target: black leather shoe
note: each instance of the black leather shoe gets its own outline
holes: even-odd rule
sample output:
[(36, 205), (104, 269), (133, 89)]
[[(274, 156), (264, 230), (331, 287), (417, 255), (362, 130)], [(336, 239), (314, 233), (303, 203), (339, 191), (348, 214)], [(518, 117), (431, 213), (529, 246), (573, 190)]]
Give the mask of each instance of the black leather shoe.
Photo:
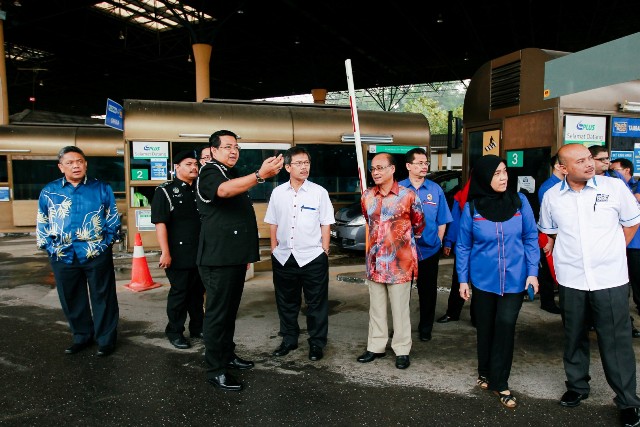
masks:
[(432, 338), (432, 334), (430, 333), (422, 333), (422, 331), (419, 335), (420, 340), (426, 342), (426, 341), (430, 341)]
[(251, 361), (245, 360), (234, 354), (233, 359), (227, 364), (227, 368), (234, 369), (243, 370), (247, 370), (253, 368), (255, 365), (253, 361)]
[(98, 350), (96, 354), (99, 357), (104, 357), (108, 356), (114, 352), (115, 350), (115, 346), (113, 345), (108, 345), (106, 346), (99, 346)]
[(243, 384), (239, 382), (232, 376), (228, 374), (222, 374), (208, 379), (207, 381), (215, 387), (222, 390), (229, 391), (241, 391), (243, 388)]
[(310, 348), (309, 353), (309, 360), (314, 361), (318, 361), (322, 359), (323, 357), (323, 350), (321, 347), (314, 345), (313, 344)]
[(640, 426), (640, 417), (638, 413), (638, 408), (625, 408), (620, 411), (621, 421), (624, 427), (636, 427)]
[(277, 356), (279, 357), (287, 355), (290, 351), (297, 349), (299, 347), (296, 345), (290, 345), (288, 344), (283, 341), (279, 347), (272, 353), (273, 356)]
[(459, 318), (454, 318), (446, 314), (444, 315), (435, 321), (438, 323), (446, 323), (454, 321), (459, 321)]
[(552, 314), (561, 314), (561, 311), (559, 307), (554, 304), (552, 305), (541, 305), (541, 309), (548, 312)]
[(361, 363), (367, 363), (371, 362), (377, 358), (381, 358), (386, 356), (386, 352), (381, 353), (377, 353), (371, 352), (367, 350), (362, 355), (357, 358), (357, 361)]
[(410, 359), (409, 355), (404, 355), (402, 356), (397, 356), (395, 366), (399, 369), (405, 369), (409, 367), (410, 365)]
[(176, 338), (168, 340), (170, 341), (170, 342), (175, 348), (180, 349), (187, 349), (191, 347), (191, 345), (186, 339), (184, 336), (181, 336)]
[(568, 390), (568, 391), (564, 393), (560, 401), (560, 405), (567, 407), (574, 407), (579, 405), (581, 401), (587, 399), (589, 395), (588, 393), (584, 394), (581, 394), (577, 392), (572, 390)]
[(204, 339), (204, 337), (203, 332), (199, 332), (197, 333), (190, 333), (190, 337), (193, 339)]
[(92, 340), (81, 343), (74, 343), (69, 347), (65, 350), (65, 354), (75, 354), (87, 348), (92, 345), (93, 341)]

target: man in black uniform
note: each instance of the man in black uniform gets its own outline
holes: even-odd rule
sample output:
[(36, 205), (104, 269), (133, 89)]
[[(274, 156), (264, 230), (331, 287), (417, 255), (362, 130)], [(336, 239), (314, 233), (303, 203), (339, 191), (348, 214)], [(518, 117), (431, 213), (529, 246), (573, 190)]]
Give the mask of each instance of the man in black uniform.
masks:
[(243, 291), (247, 264), (259, 261), (259, 243), (256, 216), (247, 190), (278, 174), (283, 166), (282, 155), (267, 158), (258, 170), (240, 178), (233, 168), (239, 160), (240, 152), (236, 134), (227, 130), (221, 130), (212, 134), (209, 140), (213, 159), (202, 166), (196, 185), (198, 207), (202, 222), (197, 258), (197, 263), (207, 294), (204, 324), (205, 360), (207, 367), (207, 381), (218, 389), (240, 391), (244, 386), (228, 373), (226, 369), (249, 369), (255, 366), (253, 362), (242, 359), (235, 354), (234, 334), (236, 317)]
[(171, 286), (167, 299), (167, 310), (168, 322), (165, 332), (172, 345), (179, 349), (187, 349), (191, 347), (190, 342), (183, 336), (187, 314), (189, 315), (189, 329), (191, 338), (202, 338), (204, 291), (204, 287), (196, 263), (197, 247), (200, 230), (200, 220), (196, 203), (194, 182), (198, 175), (198, 157), (194, 150), (179, 152), (173, 159), (175, 167), (175, 178), (157, 187), (152, 201), (151, 212), (151, 220), (156, 226), (156, 232), (161, 251), (159, 267), (164, 269)]

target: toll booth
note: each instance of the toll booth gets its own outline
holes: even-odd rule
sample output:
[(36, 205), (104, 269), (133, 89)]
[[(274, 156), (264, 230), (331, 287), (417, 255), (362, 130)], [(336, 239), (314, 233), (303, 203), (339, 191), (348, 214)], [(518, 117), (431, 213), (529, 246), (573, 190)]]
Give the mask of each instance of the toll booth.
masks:
[[(45, 184), (61, 176), (56, 153), (64, 146), (75, 145), (81, 148), (87, 156), (89, 176), (95, 176), (109, 183), (114, 191), (126, 236), (140, 231), (147, 249), (158, 249), (154, 226), (150, 221), (150, 206), (156, 187), (161, 183), (172, 178), (172, 157), (183, 149), (199, 150), (208, 145), (208, 136), (216, 130), (227, 129), (237, 132), (242, 152), (240, 160), (236, 167), (242, 176), (258, 169), (264, 158), (282, 152), (295, 144), (304, 146), (312, 156), (311, 180), (328, 189), (335, 210), (359, 198), (359, 181), (350, 107), (304, 104), (219, 100), (211, 99), (201, 103), (131, 100), (125, 102), (124, 133), (98, 123), (68, 124), (16, 123), (0, 126), (0, 232), (31, 232), (35, 230), (38, 196)], [(375, 111), (359, 111), (365, 166), (376, 153), (389, 152), (402, 164), (405, 152), (417, 146), (429, 150), (430, 133), (428, 121), (422, 114)], [(261, 238), (269, 238), (268, 227), (262, 221), (272, 189), (289, 178), (284, 170), (279, 176), (251, 189), (250, 194), (254, 202)], [(134, 239), (126, 239), (127, 249), (133, 250)]]
[(633, 111), (634, 101), (640, 101), (640, 80), (633, 81), (544, 100), (544, 82), (545, 62), (568, 54), (568, 53), (531, 48), (518, 51), (487, 62), (472, 76), (465, 98), (464, 107), (463, 170), (466, 178), (476, 159), (485, 154), (496, 154), (506, 159), (509, 170), (509, 187), (533, 195), (529, 199), (536, 213), (538, 204), (536, 195), (540, 186), (550, 175), (549, 158), (565, 143), (581, 143), (587, 146), (598, 144), (608, 147), (612, 158), (625, 157), (633, 161), (636, 175), (640, 175), (640, 107)]
[[(327, 189), (335, 209), (351, 203), (359, 198), (360, 194), (356, 154), (350, 108), (346, 107), (317, 104), (302, 104), (209, 99), (202, 102), (175, 102), (144, 100), (124, 100), (125, 183), (129, 234), (141, 232), (146, 247), (157, 247), (154, 225), (150, 221), (150, 204), (158, 184), (171, 178), (172, 156), (185, 149), (194, 149), (198, 151), (207, 146), (210, 133), (225, 128), (238, 134), (241, 151), (240, 159), (236, 167), (241, 177), (258, 169), (265, 158), (280, 153), (295, 145), (302, 146), (310, 152), (312, 164), (309, 179)], [(428, 121), (422, 114), (378, 111), (358, 111), (363, 147), (364, 164), (368, 165), (374, 153), (387, 152), (397, 157), (402, 165), (405, 152), (414, 147), (429, 149), (430, 132)], [(288, 174), (283, 169), (278, 176), (250, 190), (258, 222), (260, 239), (269, 238), (269, 227), (263, 221), (270, 194), (276, 186), (288, 180)], [(132, 248), (130, 238), (127, 247)]]

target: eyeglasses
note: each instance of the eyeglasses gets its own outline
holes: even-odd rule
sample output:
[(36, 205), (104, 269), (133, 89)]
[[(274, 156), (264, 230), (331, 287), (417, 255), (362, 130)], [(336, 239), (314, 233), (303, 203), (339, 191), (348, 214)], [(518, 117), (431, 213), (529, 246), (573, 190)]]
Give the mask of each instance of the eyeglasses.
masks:
[(84, 159), (76, 159), (78, 160), (70, 161), (66, 161), (62, 163), (61, 164), (67, 167), (71, 167), (77, 164), (78, 165), (82, 165), (86, 162), (85, 161)]
[(428, 166), (431, 164), (428, 162), (412, 162), (411, 164), (420, 166), (421, 167)]
[(604, 162), (608, 162), (610, 161), (610, 157), (603, 157), (599, 158), (595, 158), (593, 159), (599, 161)]
[(237, 150), (239, 152), (241, 151), (241, 147), (237, 145), (229, 145), (225, 146), (219, 147), (217, 148), (220, 149), (227, 151)]
[(306, 167), (310, 166), (310, 161), (299, 161), (297, 162), (293, 162), (289, 164), (296, 166), (297, 167), (308, 166)]
[(385, 169), (393, 165), (387, 165), (385, 166), (379, 166), (370, 168), (369, 171), (372, 173), (377, 172), (381, 172)]
[(206, 160), (207, 161), (211, 160), (211, 156), (209, 155), (205, 155), (201, 157), (202, 160)]

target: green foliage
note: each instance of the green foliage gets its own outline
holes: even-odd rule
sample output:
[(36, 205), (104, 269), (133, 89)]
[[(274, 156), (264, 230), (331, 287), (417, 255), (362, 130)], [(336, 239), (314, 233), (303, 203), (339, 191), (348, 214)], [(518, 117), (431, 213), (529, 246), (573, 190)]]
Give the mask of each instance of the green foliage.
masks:
[[(402, 111), (407, 112), (421, 113), (428, 119), (430, 127), (431, 134), (447, 134), (448, 128), (448, 111), (444, 109), (436, 99), (424, 96), (413, 99), (404, 104)], [(453, 116), (462, 118), (463, 114), (463, 105), (459, 105), (453, 109)]]

